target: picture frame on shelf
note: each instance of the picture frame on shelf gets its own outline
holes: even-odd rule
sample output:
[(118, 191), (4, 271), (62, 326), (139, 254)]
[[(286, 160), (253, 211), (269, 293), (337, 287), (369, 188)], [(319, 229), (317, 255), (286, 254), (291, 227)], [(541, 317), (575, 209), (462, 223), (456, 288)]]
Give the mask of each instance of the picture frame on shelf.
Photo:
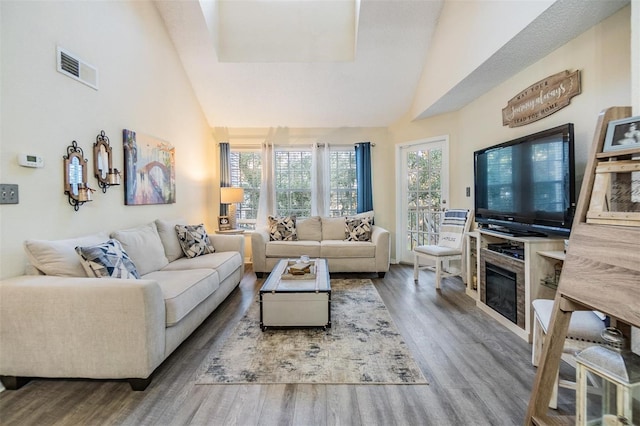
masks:
[(635, 116), (622, 119), (609, 121), (604, 143), (603, 152), (607, 152), (631, 149), (640, 149), (640, 116)]
[(231, 225), (230, 220), (228, 216), (219, 216), (218, 218), (218, 222), (219, 230), (222, 231), (231, 230)]

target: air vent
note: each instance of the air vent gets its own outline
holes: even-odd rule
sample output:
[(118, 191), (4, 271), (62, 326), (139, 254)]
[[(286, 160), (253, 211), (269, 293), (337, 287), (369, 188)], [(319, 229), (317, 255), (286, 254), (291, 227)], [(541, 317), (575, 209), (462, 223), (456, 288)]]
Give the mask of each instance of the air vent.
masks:
[(98, 91), (98, 70), (94, 67), (80, 59), (70, 52), (60, 47), (57, 47), (57, 70), (61, 73), (89, 86)]

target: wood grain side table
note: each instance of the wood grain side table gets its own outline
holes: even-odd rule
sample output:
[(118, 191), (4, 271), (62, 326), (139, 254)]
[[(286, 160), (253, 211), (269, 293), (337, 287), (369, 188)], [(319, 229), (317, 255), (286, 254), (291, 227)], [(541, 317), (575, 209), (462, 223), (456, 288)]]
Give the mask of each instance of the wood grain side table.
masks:
[(231, 234), (233, 235), (238, 234), (242, 234), (246, 231), (243, 229), (233, 229), (229, 230), (216, 230), (215, 233), (218, 234)]

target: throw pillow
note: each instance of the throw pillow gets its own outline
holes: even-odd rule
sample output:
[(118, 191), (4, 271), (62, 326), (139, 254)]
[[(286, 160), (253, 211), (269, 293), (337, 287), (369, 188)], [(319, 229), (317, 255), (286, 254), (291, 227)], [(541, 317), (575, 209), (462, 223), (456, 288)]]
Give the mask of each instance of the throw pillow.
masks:
[(80, 246), (87, 246), (101, 243), (109, 239), (108, 233), (102, 232), (92, 235), (70, 239), (50, 241), (46, 240), (26, 240), (23, 247), (32, 266), (45, 275), (75, 277), (88, 277), (80, 259), (75, 251), (75, 247)]
[(321, 217), (322, 240), (337, 240), (344, 241), (346, 237), (345, 226), (346, 217)]
[(444, 214), (444, 218), (439, 230), (439, 237), (438, 246), (459, 249), (461, 248), (468, 211), (469, 210), (455, 210), (447, 210)]
[(162, 241), (158, 233), (155, 222), (151, 222), (134, 228), (118, 230), (111, 233), (109, 237), (119, 241), (124, 249), (135, 264), (140, 275), (143, 275), (160, 270), (169, 264)]
[(296, 221), (296, 216), (292, 216), (278, 217), (268, 216), (270, 240), (273, 241), (292, 241), (297, 240)]
[(184, 219), (180, 218), (178, 219), (171, 219), (167, 220), (163, 219), (157, 219), (155, 222), (158, 233), (164, 248), (165, 254), (169, 263), (185, 256), (176, 234), (175, 225), (189, 223)]
[(308, 218), (300, 220), (296, 220), (296, 232), (298, 240), (309, 241), (322, 241), (322, 226), (321, 221), (319, 216), (313, 216)]
[(127, 279), (132, 278), (138, 279), (139, 275), (135, 266), (118, 240), (110, 239), (103, 243), (91, 246), (77, 246), (75, 249), (76, 253), (80, 256), (82, 264), (88, 276), (100, 278), (107, 277)]
[(184, 253), (188, 258), (192, 258), (206, 254), (214, 253), (215, 249), (211, 243), (207, 233), (203, 224), (197, 225), (175, 225), (178, 239)]
[(369, 217), (351, 218), (347, 217), (345, 221), (346, 227), (346, 241), (371, 241), (371, 218)]
[(371, 210), (366, 212), (356, 214), (350, 217), (359, 219), (360, 218), (366, 217), (370, 219), (371, 226), (372, 225), (374, 225), (374, 212), (375, 211)]

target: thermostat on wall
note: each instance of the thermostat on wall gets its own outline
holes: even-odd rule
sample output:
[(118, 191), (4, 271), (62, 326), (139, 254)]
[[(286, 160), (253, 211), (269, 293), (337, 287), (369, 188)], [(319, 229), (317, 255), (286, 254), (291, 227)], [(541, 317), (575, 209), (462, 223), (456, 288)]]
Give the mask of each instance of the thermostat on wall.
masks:
[(41, 156), (26, 154), (18, 154), (18, 162), (20, 166), (38, 168), (44, 167), (44, 161)]

